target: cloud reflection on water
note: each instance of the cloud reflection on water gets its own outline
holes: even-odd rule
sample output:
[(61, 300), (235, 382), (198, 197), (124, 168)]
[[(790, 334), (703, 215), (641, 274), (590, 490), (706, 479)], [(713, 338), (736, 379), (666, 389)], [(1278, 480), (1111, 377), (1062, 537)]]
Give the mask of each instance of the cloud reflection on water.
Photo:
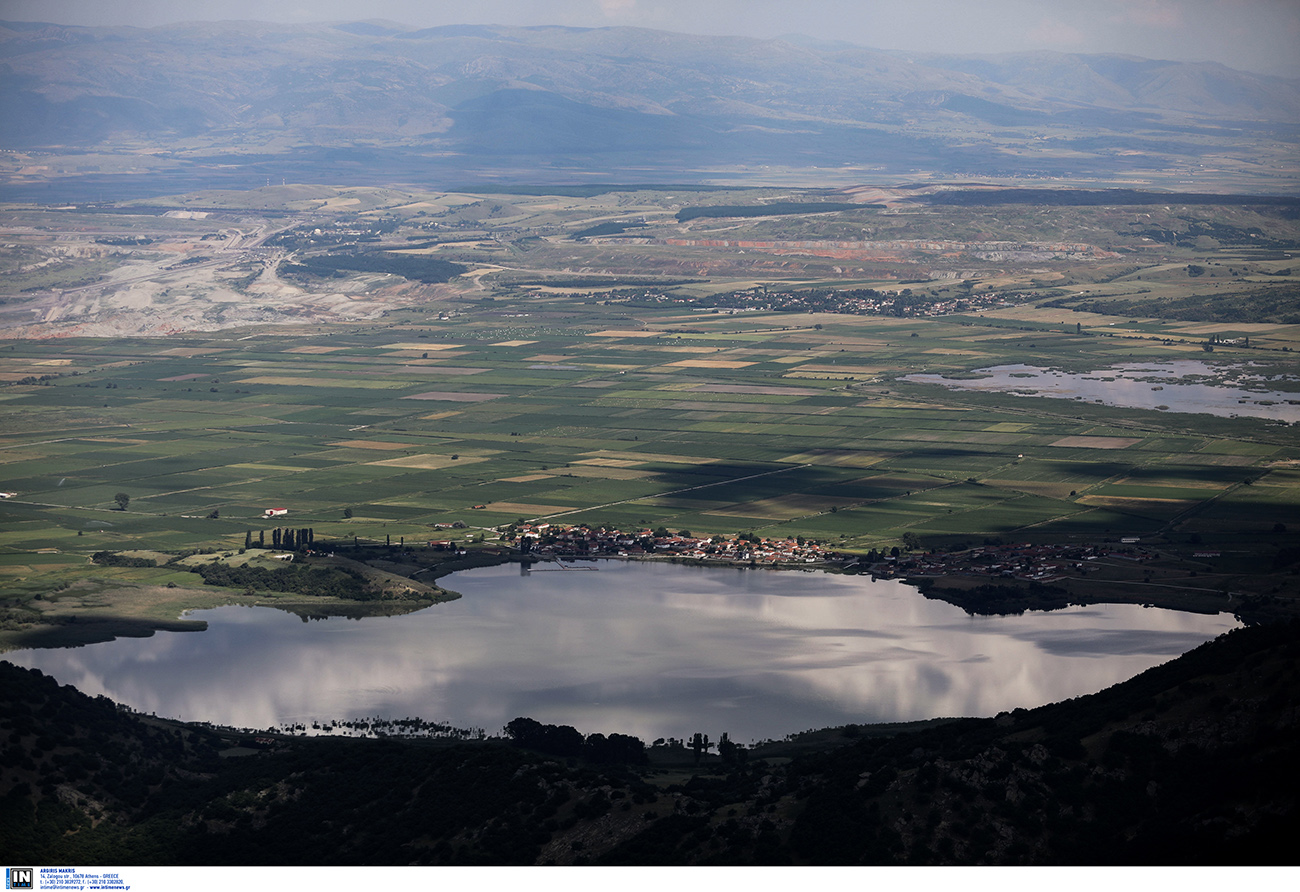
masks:
[(406, 715), (495, 731), (518, 714), (593, 731), (634, 733), (646, 739), (728, 730), (737, 741), (767, 738), (825, 725), (995, 713), (1101, 690), (1236, 626), (1235, 619), (1110, 604), (1010, 617), (973, 617), (900, 583), (826, 574), (691, 568), (666, 564), (602, 562), (599, 571), (539, 573), (521, 577), (515, 565), (459, 573), (444, 582), (466, 597), (407, 616), (303, 623), (295, 616), (267, 609), (228, 607), (194, 614), (210, 623), (206, 633), (166, 633), (74, 649), (10, 653), (13, 662), (36, 667), (90, 694), (104, 694), (148, 713), (257, 728), (293, 721)]

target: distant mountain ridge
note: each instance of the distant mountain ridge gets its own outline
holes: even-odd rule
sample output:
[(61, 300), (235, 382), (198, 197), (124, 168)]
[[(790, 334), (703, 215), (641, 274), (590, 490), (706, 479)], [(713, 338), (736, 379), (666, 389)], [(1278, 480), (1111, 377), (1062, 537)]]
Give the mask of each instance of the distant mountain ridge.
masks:
[(1084, 173), (1122, 170), (1198, 151), (1188, 140), (1294, 139), (1300, 127), (1300, 81), (1250, 74), (1207, 63), (1164, 62), (1123, 56), (1038, 53), (979, 57), (888, 52), (840, 43), (687, 35), (629, 27), (581, 28), (470, 25), (415, 29), (384, 22), (296, 25), (243, 22), (193, 23), (153, 28), (97, 28), (0, 21), (0, 148), (109, 147), (145, 141), (162, 148), (287, 146), (382, 147), (470, 155), (621, 156), (620, 165), (677, 169), (694, 164), (864, 165), (886, 169), (994, 173), (1011, 162), (1030, 173), (1060, 174), (1060, 163), (1014, 157), (1008, 146), (1053, 139)]

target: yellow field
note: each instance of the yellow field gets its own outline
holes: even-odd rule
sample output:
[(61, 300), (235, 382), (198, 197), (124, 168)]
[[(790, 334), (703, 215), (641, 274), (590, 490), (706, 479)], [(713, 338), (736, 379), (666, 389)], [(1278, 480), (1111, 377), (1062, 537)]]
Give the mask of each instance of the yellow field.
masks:
[(491, 511), (508, 514), (514, 514), (527, 517), (535, 517), (580, 510), (572, 506), (564, 506), (509, 502), (493, 502), (485, 506)]
[(382, 349), (395, 350), (402, 350), (413, 351), (415, 350), (432, 352), (459, 349), (464, 345), (433, 343), (435, 344), (402, 342), (384, 345)]
[(835, 365), (808, 364), (795, 368), (790, 372), (815, 372), (821, 374), (834, 374), (845, 375), (849, 374), (876, 375), (886, 370), (885, 366)]
[(1104, 437), (1089, 436), (1068, 436), (1047, 445), (1054, 447), (1064, 447), (1106, 449), (1120, 449), (1127, 448), (1142, 442), (1142, 438)]
[(686, 368), (721, 369), (740, 369), (756, 364), (752, 361), (737, 361), (692, 359), (694, 360), (683, 360), (665, 364), (669, 367)]
[(424, 470), (436, 470), (459, 464), (471, 464), (486, 461), (486, 457), (463, 456), (458, 459), (453, 459), (450, 455), (432, 454), (420, 454), (397, 458), (367, 462), (368, 465), (409, 468)]

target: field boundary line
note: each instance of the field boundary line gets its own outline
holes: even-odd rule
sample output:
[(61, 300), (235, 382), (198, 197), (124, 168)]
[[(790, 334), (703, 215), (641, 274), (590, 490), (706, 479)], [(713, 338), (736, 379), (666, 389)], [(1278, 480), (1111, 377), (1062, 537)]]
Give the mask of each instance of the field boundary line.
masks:
[(811, 465), (801, 464), (752, 475), (660, 493), (650, 494), (603, 504), (579, 508), (568, 511), (536, 517), (532, 521), (562, 517), (586, 511), (597, 510), (652, 498), (659, 498), (764, 477), (804, 468), (811, 467)]

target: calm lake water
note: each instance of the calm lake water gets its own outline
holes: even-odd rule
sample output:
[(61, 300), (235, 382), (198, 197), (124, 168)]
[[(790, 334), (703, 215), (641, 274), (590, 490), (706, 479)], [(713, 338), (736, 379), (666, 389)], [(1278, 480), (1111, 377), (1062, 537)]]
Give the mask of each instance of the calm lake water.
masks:
[(948, 603), (926, 599), (904, 583), (814, 572), (698, 568), (662, 563), (601, 561), (584, 570), (538, 569), (524, 575), (517, 564), (461, 572), (442, 581), (465, 597), (406, 616), (308, 621), (268, 608), (228, 607), (191, 613), (210, 624), (204, 633), (167, 633), (70, 649), (15, 652), (3, 658), (40, 670), (91, 695), (101, 694), (156, 715), (253, 728), (324, 719), (411, 716), (494, 732), (517, 715), (593, 731), (632, 733), (644, 739), (726, 731), (743, 743), (817, 727), (950, 716), (986, 716), (1096, 691), (1162, 663), (1238, 625), (1230, 615), (1209, 616), (1124, 605), (1094, 606), (1012, 617), (972, 617)]
[(1297, 378), (1289, 376), (1269, 378), (1252, 370), (1249, 365), (1211, 365), (1194, 359), (1159, 363), (1126, 363), (1084, 374), (1071, 373), (1021, 364), (1005, 365), (973, 370), (981, 378), (949, 379), (937, 374), (911, 374), (901, 380), (941, 385), (957, 390), (1006, 392), (1020, 395), (1095, 401), (1114, 406), (1187, 413), (1202, 413), (1224, 417), (1243, 416), (1275, 419), (1291, 423), (1300, 422), (1300, 393), (1295, 390)]

